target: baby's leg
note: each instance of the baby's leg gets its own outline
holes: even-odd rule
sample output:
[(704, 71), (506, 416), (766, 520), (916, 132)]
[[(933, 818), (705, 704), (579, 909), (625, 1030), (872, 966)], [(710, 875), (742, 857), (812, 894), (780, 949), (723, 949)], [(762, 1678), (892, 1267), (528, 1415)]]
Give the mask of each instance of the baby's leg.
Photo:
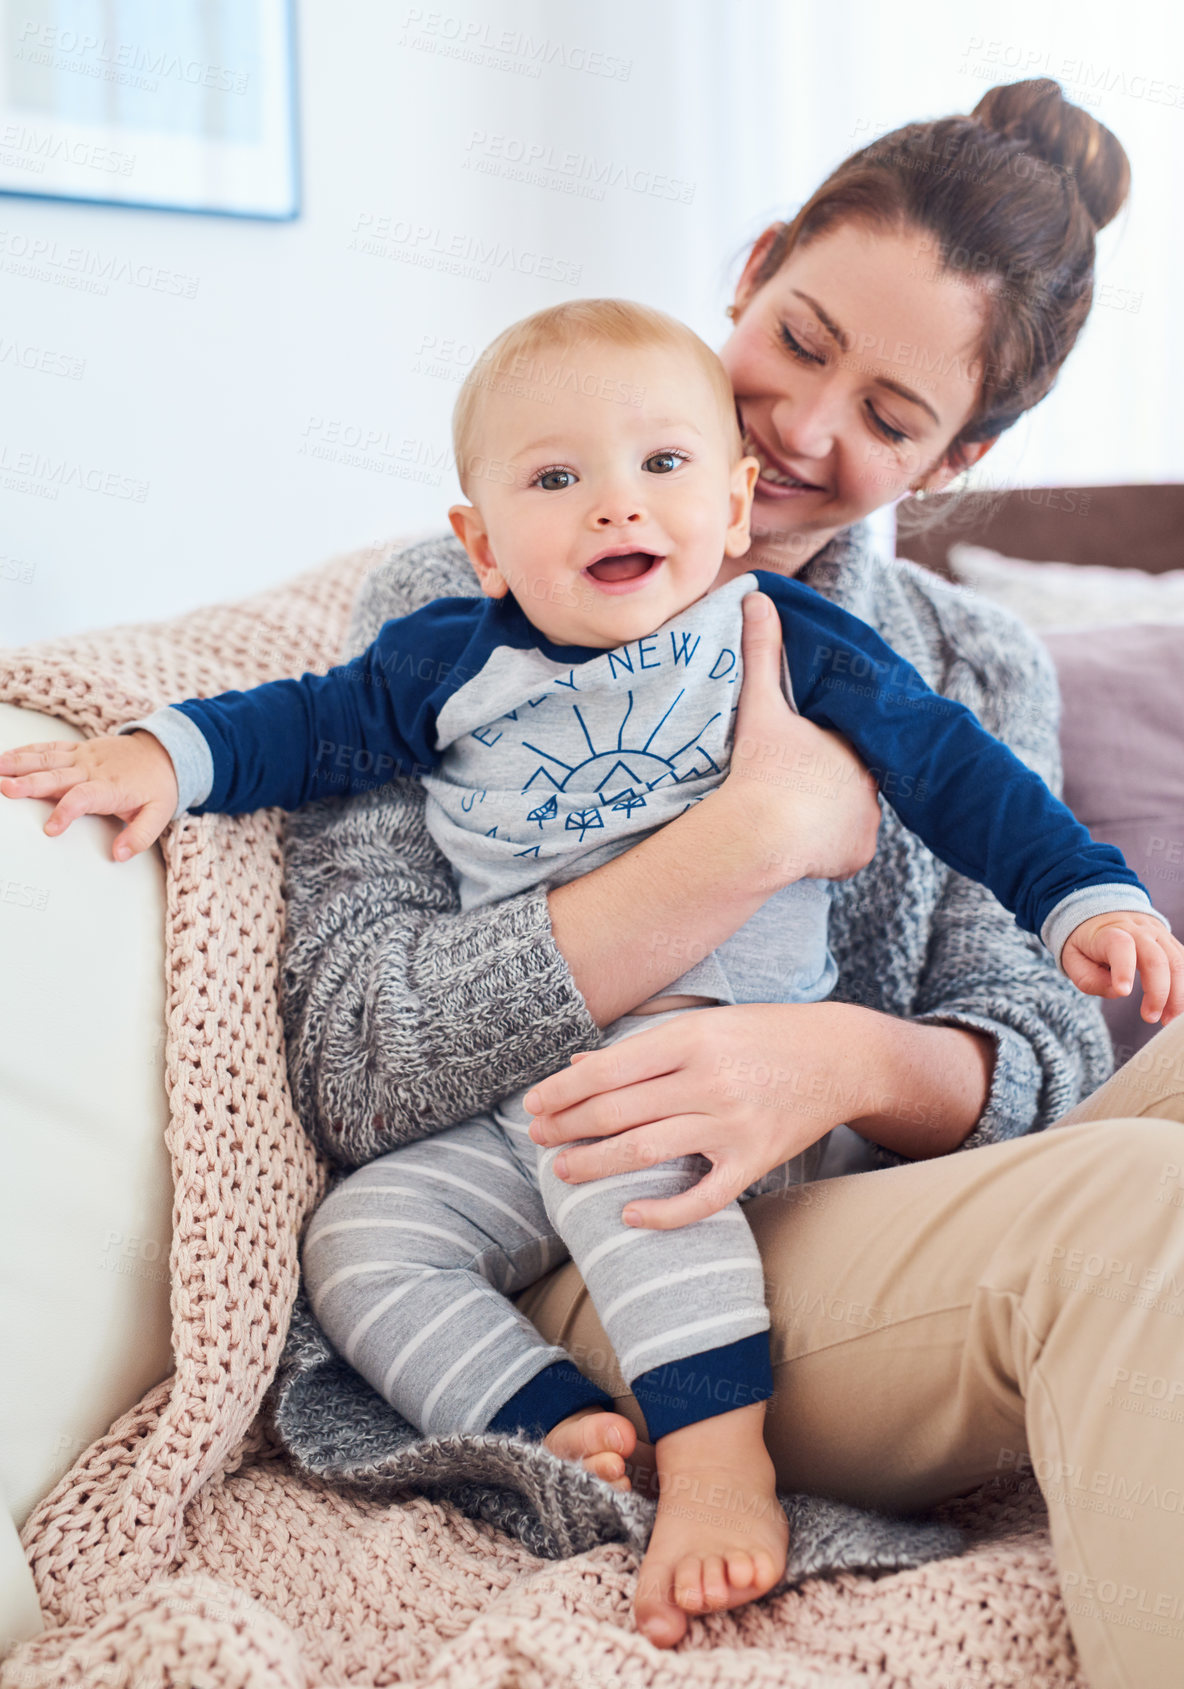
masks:
[(639, 1583), (636, 1611), (639, 1625), (659, 1646), (676, 1642), (686, 1629), (686, 1613), (738, 1605), (766, 1593), (784, 1572), (788, 1534), (763, 1436), (764, 1404), (773, 1391), (763, 1273), (754, 1239), (738, 1204), (689, 1226), (666, 1232), (626, 1226), (620, 1214), (631, 1198), (675, 1195), (698, 1181), (708, 1165), (696, 1155), (573, 1186), (559, 1180), (552, 1169), (559, 1150), (539, 1150), (539, 1181), (547, 1213), (580, 1270), (656, 1446), (660, 1508)]
[[(560, 1347), (547, 1344), (508, 1299), (567, 1256), (547, 1218), (529, 1160), (524, 1165), (498, 1124), (488, 1115), (385, 1155), (348, 1176), (327, 1198), (311, 1221), (302, 1249), (304, 1275), (316, 1316), (335, 1347), (397, 1411), (424, 1433), (509, 1431), (542, 1437), (559, 1418), (612, 1407), (611, 1398), (580, 1374)], [(609, 1481), (624, 1479), (624, 1458), (585, 1461)]]

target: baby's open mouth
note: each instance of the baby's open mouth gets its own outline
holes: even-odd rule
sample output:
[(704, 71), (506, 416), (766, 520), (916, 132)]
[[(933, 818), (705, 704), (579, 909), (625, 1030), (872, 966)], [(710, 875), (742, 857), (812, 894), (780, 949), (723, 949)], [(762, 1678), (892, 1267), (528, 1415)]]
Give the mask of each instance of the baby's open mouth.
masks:
[(612, 582), (637, 578), (649, 572), (661, 559), (655, 554), (643, 551), (633, 551), (604, 557), (587, 566), (586, 572), (599, 581)]

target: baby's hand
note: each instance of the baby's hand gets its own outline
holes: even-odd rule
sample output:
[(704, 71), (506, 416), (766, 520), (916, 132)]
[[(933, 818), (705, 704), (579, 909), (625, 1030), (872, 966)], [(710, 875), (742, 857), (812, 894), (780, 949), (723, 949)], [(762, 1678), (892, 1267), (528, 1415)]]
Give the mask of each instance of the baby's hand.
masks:
[(178, 801), (178, 786), (172, 760), (160, 741), (143, 729), (127, 735), (107, 735), (85, 740), (43, 742), (0, 753), (0, 792), (7, 796), (59, 800), (42, 830), (51, 835), (64, 831), (74, 819), (85, 814), (113, 815), (129, 823), (114, 841), (113, 856), (122, 860), (150, 848), (171, 819)]
[(1159, 920), (1147, 914), (1130, 911), (1113, 911), (1088, 919), (1074, 929), (1062, 950), (1062, 965), (1069, 978), (1085, 993), (1110, 999), (1130, 994), (1136, 970), (1142, 976), (1144, 990), (1142, 1019), (1154, 1023), (1162, 1014), (1165, 1027), (1184, 1010), (1184, 948)]

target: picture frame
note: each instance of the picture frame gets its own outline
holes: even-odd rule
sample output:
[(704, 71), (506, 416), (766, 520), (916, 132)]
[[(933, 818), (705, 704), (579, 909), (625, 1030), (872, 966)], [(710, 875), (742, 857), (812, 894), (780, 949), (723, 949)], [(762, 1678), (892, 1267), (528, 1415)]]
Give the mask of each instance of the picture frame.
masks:
[(0, 193), (19, 197), (280, 221), (294, 220), (300, 209), (295, 0), (22, 0), (20, 7), (6, 7), (0, 47)]

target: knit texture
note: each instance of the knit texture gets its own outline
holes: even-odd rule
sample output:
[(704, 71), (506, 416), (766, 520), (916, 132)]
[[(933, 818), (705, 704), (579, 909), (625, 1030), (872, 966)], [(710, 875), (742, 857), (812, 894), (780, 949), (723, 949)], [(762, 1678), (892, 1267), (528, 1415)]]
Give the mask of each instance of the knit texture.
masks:
[[(275, 1423), (292, 1456), (307, 1473), (381, 1500), (414, 1491), (447, 1502), (517, 1538), (534, 1553), (547, 1558), (566, 1558), (607, 1542), (627, 1542), (640, 1555), (647, 1546), (657, 1503), (631, 1493), (621, 1494), (573, 1464), (553, 1457), (542, 1444), (503, 1434), (482, 1433), (424, 1437), (383, 1400), (360, 1375), (333, 1354), (301, 1294), (277, 1382)], [(959, 1532), (930, 1520), (897, 1519), (818, 1497), (786, 1494), (781, 1498), (791, 1525), (789, 1557), (783, 1587), (815, 1573), (849, 1569), (898, 1569), (959, 1552), (964, 1544)]]
[[(340, 1163), (361, 1162), (489, 1108), (500, 1097), (557, 1071), (572, 1048), (596, 1048), (602, 1039), (551, 936), (545, 893), (538, 889), (463, 913), (450, 869), (427, 832), (419, 783), (400, 779), (374, 793), (309, 805), (289, 816), (286, 835), (288, 919), (283, 962), (285, 1026), (300, 1115), (321, 1149)], [(892, 1013), (979, 1027), (995, 1034), (998, 1050), (989, 1104), (966, 1146), (1002, 1140), (1055, 1118), (1109, 1076), (1113, 1059), (1099, 1008), (1059, 974), (1046, 950), (981, 887), (946, 868), (885, 808), (877, 854), (868, 869), (838, 890), (830, 938), (841, 972), (836, 997)], [(276, 1426), (292, 1457), (311, 1474), (385, 1496), (408, 1486), (447, 1497), (546, 1555), (563, 1556), (602, 1540), (644, 1543), (654, 1513), (636, 1498), (589, 1489), (576, 1472), (555, 1473), (546, 1449), (502, 1437), (422, 1438), (331, 1348), (302, 1293), (276, 1392)], [(1051, 662), (1011, 616), (978, 605), (912, 565), (884, 565), (871, 555), (863, 531), (851, 529), (813, 561), (804, 579), (872, 624), (939, 689), (957, 696), (1059, 792), (1058, 699)], [(798, 1525), (788, 1576), (888, 1564), (913, 1565), (943, 1548), (912, 1527), (851, 1509), (838, 1522), (818, 1498), (782, 1498)], [(476, 581), (457, 541), (439, 538), (393, 556), (369, 577), (355, 608), (343, 656), (365, 648), (385, 621), (440, 596), (471, 593)]]
[[(166, 875), (168, 1145), (175, 1188), (170, 1264), (175, 1371), (85, 1451), (28, 1519), (22, 1536), (49, 1628), (0, 1664), (2, 1689), (63, 1685), (131, 1689), (200, 1684), (215, 1689), (307, 1689), (320, 1684), (547, 1685), (817, 1684), (940, 1684), (1079, 1684), (1038, 1491), (1030, 1480), (993, 1484), (913, 1525), (791, 1499), (795, 1537), (794, 1586), (755, 1605), (695, 1622), (678, 1650), (663, 1654), (635, 1634), (629, 1606), (646, 1509), (540, 1451), (497, 1438), (401, 1443), (395, 1427), (384, 1452), (366, 1444), (341, 1407), (316, 1328), (297, 1319), (277, 1384), (276, 1405), (320, 1400), (322, 1417), (304, 1416), (303, 1470), (277, 1439), (264, 1398), (276, 1375), (297, 1291), (297, 1237), (331, 1172), (300, 1129), (287, 1083), (278, 999), (284, 909), (281, 812), (184, 818), (161, 837)], [(44, 642), (3, 654), (0, 696), (98, 734), (172, 699), (244, 686), (336, 662), (358, 588), (380, 556), (359, 552), (234, 604), (209, 606), (173, 620)], [(463, 939), (451, 949), (459, 975), (412, 976), (442, 1006), (477, 989), (486, 959)], [(506, 978), (546, 983), (561, 1007), (568, 991), (550, 959), (498, 962)], [(1067, 1092), (1088, 1036), (1057, 1067), (1058, 1031), (1048, 1027), (1042, 1049)], [(408, 856), (430, 903), (452, 907), (414, 838)], [(803, 1555), (813, 1568), (867, 1565), (874, 1573), (803, 1577)], [(539, 1062), (525, 1031), (505, 1067)], [(338, 893), (342, 931), (358, 912)], [(497, 1045), (489, 1008), (483, 1037)]]
[[(285, 838), (287, 929), (282, 967), (289, 1068), (301, 1120), (321, 1150), (339, 1165), (353, 1166), (490, 1108), (495, 1101), (567, 1066), (570, 1054), (598, 1047), (601, 1036), (552, 937), (545, 892), (536, 890), (462, 913), (448, 864), (426, 832), (421, 784), (399, 779), (374, 792), (311, 804), (289, 815)], [(829, 936), (841, 974), (832, 998), (919, 1020), (961, 1025), (993, 1034), (998, 1050), (988, 1104), (964, 1149), (1004, 1140), (1050, 1123), (1109, 1076), (1114, 1058), (1099, 1003), (1078, 993), (1036, 938), (1022, 931), (989, 891), (944, 866), (885, 806), (875, 858), (861, 873), (837, 886)], [(1060, 796), (1059, 697), (1051, 657), (1017, 619), (907, 562), (885, 563), (872, 555), (863, 528), (840, 533), (800, 578), (869, 623), (939, 691), (965, 704)], [(384, 622), (438, 597), (478, 590), (464, 550), (452, 536), (424, 541), (375, 568), (358, 597), (341, 660), (366, 648)], [(903, 1158), (876, 1148), (873, 1165), (892, 1165)]]

